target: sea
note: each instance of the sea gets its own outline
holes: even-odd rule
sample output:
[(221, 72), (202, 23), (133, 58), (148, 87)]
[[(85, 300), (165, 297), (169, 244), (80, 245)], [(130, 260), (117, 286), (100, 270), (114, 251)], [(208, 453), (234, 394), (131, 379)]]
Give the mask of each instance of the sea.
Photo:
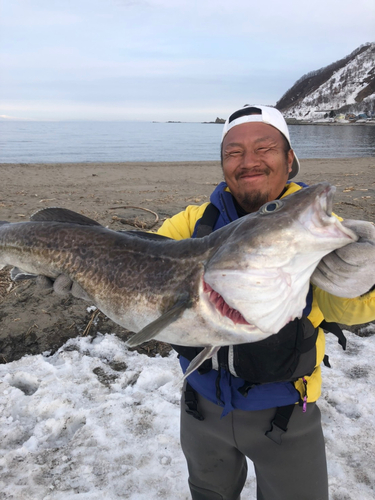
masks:
[[(0, 121), (0, 163), (50, 163), (73, 162), (126, 162), (147, 161), (154, 162), (204, 161), (219, 160), (222, 125), (210, 123), (114, 122), (76, 121), (62, 122)], [(299, 158), (334, 158), (375, 156), (375, 126), (367, 125), (302, 125), (294, 124), (289, 126), (292, 146)]]

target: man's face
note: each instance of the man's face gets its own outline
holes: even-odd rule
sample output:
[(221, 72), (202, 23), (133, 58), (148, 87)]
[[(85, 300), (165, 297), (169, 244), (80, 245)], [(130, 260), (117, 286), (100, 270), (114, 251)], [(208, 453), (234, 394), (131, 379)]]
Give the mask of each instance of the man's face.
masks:
[(231, 192), (243, 209), (249, 212), (257, 211), (264, 203), (276, 199), (283, 190), (291, 170), (294, 157), (293, 150), (285, 151), (285, 140), (280, 132), (272, 126), (258, 122), (252, 122), (238, 125), (229, 130), (224, 139), (222, 147), (224, 178)]

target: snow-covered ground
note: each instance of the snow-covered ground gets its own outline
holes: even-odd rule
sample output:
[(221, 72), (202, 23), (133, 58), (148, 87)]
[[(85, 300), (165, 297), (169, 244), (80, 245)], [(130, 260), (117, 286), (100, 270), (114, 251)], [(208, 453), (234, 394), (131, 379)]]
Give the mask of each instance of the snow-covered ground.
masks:
[[(150, 358), (128, 350), (115, 335), (72, 339), (54, 355), (26, 356), (20, 360), (0, 367), (0, 500), (105, 500), (123, 499), (142, 500), (165, 499), (182, 500), (189, 499), (185, 461), (179, 446), (179, 406), (181, 378), (178, 362), (174, 354), (167, 358)], [(336, 500), (373, 500), (375, 496), (375, 335), (362, 339), (347, 331), (348, 349), (343, 353), (334, 336), (327, 336), (327, 349), (333, 369), (323, 368), (324, 386), (320, 403), (327, 446), (331, 499)], [(255, 499), (255, 482), (252, 467), (243, 494), (244, 499)]]

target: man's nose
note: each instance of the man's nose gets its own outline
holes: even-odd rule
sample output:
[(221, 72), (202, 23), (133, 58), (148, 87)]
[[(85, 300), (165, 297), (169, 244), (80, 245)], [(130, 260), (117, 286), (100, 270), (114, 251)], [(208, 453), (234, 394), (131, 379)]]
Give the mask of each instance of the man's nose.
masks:
[(249, 167), (254, 167), (259, 165), (260, 163), (260, 156), (257, 152), (252, 149), (248, 148), (244, 153), (244, 166)]

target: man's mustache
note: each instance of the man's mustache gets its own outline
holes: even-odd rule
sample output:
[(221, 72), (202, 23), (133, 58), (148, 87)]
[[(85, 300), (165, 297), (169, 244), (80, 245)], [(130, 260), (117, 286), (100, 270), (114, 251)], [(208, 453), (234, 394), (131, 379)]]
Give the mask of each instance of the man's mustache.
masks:
[(267, 176), (270, 175), (271, 170), (267, 167), (268, 168), (260, 168), (246, 169), (242, 169), (238, 172), (237, 172), (235, 176), (236, 180), (237, 180), (244, 176), (249, 174), (252, 175), (262, 174)]

